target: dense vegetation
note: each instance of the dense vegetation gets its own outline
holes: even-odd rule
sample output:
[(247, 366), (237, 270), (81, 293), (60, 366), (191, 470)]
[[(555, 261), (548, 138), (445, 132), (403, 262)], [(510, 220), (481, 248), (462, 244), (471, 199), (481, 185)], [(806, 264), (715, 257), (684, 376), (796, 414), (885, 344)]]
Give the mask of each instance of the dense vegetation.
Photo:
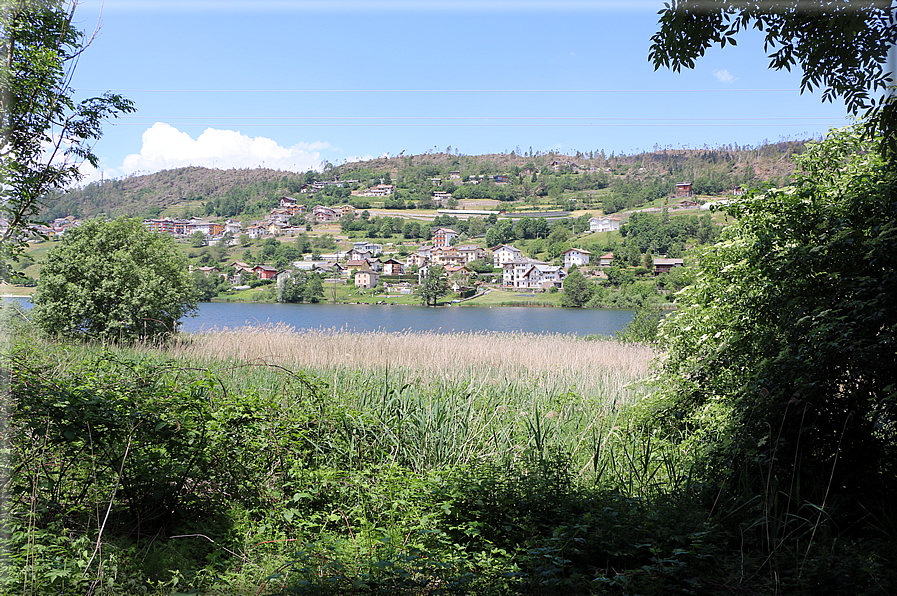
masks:
[[(602, 151), (576, 154), (536, 153), (473, 156), (430, 154), (374, 160), (324, 168), (321, 172), (296, 173), (262, 169), (244, 170), (214, 170), (197, 166), (94, 183), (50, 197), (42, 217), (48, 221), (58, 217), (132, 216), (155, 217), (164, 212), (182, 216), (257, 218), (277, 205), (280, 195), (294, 196), (309, 204), (336, 205), (350, 203), (363, 210), (372, 207), (372, 198), (352, 196), (350, 191), (382, 183), (395, 184), (398, 192), (377, 202), (384, 209), (434, 208), (433, 190), (451, 192), (454, 200), (522, 201), (522, 205), (554, 205), (558, 207), (603, 208), (608, 213), (636, 207), (669, 194), (678, 182), (692, 182), (695, 193), (718, 196), (740, 186), (747, 188), (765, 183), (784, 184), (793, 170), (792, 156), (803, 151), (803, 142), (785, 141), (751, 148), (738, 146), (700, 149), (659, 149), (641, 154), (605, 156)], [(299, 193), (306, 183), (356, 179), (342, 186), (330, 185), (313, 195)], [(495, 182), (494, 176), (508, 176), (507, 182)], [(451, 171), (460, 172), (460, 179), (450, 179)]]

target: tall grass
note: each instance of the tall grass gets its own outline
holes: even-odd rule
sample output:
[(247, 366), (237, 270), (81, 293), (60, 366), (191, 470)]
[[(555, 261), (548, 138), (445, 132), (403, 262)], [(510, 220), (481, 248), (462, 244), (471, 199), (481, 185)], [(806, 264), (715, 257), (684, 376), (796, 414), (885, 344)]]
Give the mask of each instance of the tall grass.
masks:
[[(561, 451), (570, 455), (577, 470), (583, 473), (615, 468), (597, 464), (610, 442), (634, 440), (616, 425), (623, 409), (645, 391), (642, 383), (656, 354), (650, 347), (607, 340), (594, 341), (561, 334), (375, 332), (359, 333), (336, 330), (297, 331), (285, 325), (228, 329), (189, 336), (163, 349), (169, 357), (190, 362), (192, 366), (210, 368), (238, 391), (284, 392), (282, 370), (310, 372), (324, 383), (328, 409), (352, 419), (346, 427), (356, 434), (361, 427), (389, 455), (389, 463), (400, 463), (418, 471), (479, 461), (515, 459), (525, 452)], [(296, 405), (283, 403), (285, 410)]]

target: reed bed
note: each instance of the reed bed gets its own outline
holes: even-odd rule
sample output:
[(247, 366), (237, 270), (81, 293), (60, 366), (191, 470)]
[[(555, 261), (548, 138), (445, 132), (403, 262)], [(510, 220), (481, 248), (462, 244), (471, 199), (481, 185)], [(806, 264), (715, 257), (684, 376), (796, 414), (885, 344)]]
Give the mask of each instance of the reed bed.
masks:
[(354, 332), (336, 329), (299, 332), (283, 324), (260, 327), (227, 328), (188, 336), (164, 349), (168, 355), (199, 367), (207, 367), (237, 391), (283, 396), (280, 407), (286, 411), (298, 406), (295, 390), (275, 370), (302, 371), (324, 381), (328, 408), (338, 408), (354, 419), (352, 425), (367, 427), (375, 420), (378, 439), (394, 457), (417, 470), (518, 456), (525, 451), (558, 449), (572, 456), (574, 465), (581, 471), (595, 463), (596, 453), (617, 439), (619, 419), (627, 405), (646, 393), (644, 382), (657, 355), (650, 347), (611, 340), (587, 340), (573, 335), (508, 333)]
[(372, 332), (359, 333), (336, 329), (297, 332), (290, 326), (280, 324), (258, 327), (227, 328), (189, 336), (188, 340), (178, 344), (175, 350), (188, 357), (221, 361), (256, 362), (321, 371), (349, 369), (360, 371), (400, 370), (408, 378), (476, 379), (484, 383), (498, 384), (510, 381), (533, 380), (538, 387), (547, 384), (566, 386), (586, 395), (605, 390), (611, 385), (624, 385), (648, 375), (655, 352), (647, 346), (623, 343), (611, 340), (588, 340), (569, 335), (551, 334), (498, 333)]

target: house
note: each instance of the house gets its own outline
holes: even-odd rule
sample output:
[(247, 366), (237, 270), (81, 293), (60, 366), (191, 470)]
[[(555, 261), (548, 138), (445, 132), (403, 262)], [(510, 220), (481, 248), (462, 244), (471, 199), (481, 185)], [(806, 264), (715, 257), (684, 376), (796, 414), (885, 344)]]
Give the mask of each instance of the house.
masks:
[(258, 265), (251, 270), (257, 275), (259, 279), (275, 279), (277, 272), (276, 268), (265, 265)]
[(616, 231), (620, 229), (621, 221), (619, 218), (605, 216), (601, 217), (593, 217), (589, 219), (589, 232), (599, 232)]
[(654, 269), (654, 274), (657, 275), (664, 273), (668, 273), (675, 267), (684, 266), (684, 260), (681, 258), (660, 258), (656, 257), (653, 259)]
[(366, 261), (371, 271), (382, 272), (383, 267), (383, 263), (378, 258), (374, 257), (366, 258)]
[(379, 184), (366, 190), (352, 191), (352, 195), (364, 197), (380, 197), (392, 195), (395, 191), (395, 185)]
[(698, 203), (693, 200), (683, 200), (676, 205), (677, 208), (694, 208), (698, 207)]
[(276, 221), (269, 224), (266, 229), (268, 234), (274, 236), (282, 235), (285, 228), (289, 227), (285, 222)]
[(493, 248), (492, 247), (493, 262), (493, 266), (497, 268), (499, 267), (503, 267), (505, 263), (516, 260), (523, 256), (523, 252), (519, 249), (510, 245), (499, 245)]
[(364, 260), (375, 257), (370, 251), (354, 248), (348, 252), (348, 260), (358, 261), (359, 260)]
[[(298, 204), (296, 199), (284, 196), (280, 198), (279, 205), (279, 210), (287, 212), (290, 216), (299, 215), (303, 215), (306, 211), (305, 205)], [(299, 192), (306, 192), (305, 187)]]
[(472, 245), (465, 245), (463, 246), (456, 247), (457, 251), (462, 258), (463, 262), (467, 263), (477, 259), (486, 260), (486, 251), (480, 247)]
[(692, 183), (676, 183), (676, 196), (678, 197), (693, 196)]
[(439, 246), (433, 250), (430, 259), (432, 263), (444, 266), (449, 265), (459, 265), (465, 262), (457, 249), (450, 246)]
[(415, 266), (421, 268), (429, 262), (429, 256), (425, 256), (418, 252), (410, 254), (407, 260), (407, 266)]
[(229, 233), (234, 236), (239, 236), (242, 232), (242, 224), (238, 221), (230, 219), (226, 219), (224, 226), (225, 233)]
[(202, 266), (200, 267), (194, 268), (194, 270), (203, 273), (207, 278), (213, 273), (217, 275), (220, 274), (220, 270), (216, 267), (208, 266)]
[(321, 205), (318, 205), (313, 208), (312, 213), (316, 221), (324, 223), (336, 221), (340, 218), (339, 212), (329, 207)]
[(507, 287), (530, 287), (524, 281), (524, 277), (533, 265), (540, 265), (547, 266), (547, 263), (522, 256), (517, 259), (511, 261), (507, 261), (502, 264), (503, 273), (502, 278), (502, 284)]
[(246, 228), (245, 232), (251, 239), (255, 239), (262, 235), (265, 231), (264, 227), (258, 224), (252, 224)]
[(353, 246), (355, 250), (364, 251), (370, 252), (372, 256), (376, 256), (382, 253), (383, 249), (383, 245), (379, 244), (372, 243), (368, 241), (364, 241), (360, 242), (354, 242)]
[(571, 248), (564, 252), (564, 267), (568, 268), (574, 265), (581, 267), (589, 264), (591, 252), (583, 249), (575, 248)]
[(292, 215), (288, 210), (284, 209), (275, 209), (270, 211), (268, 216), (265, 218), (271, 221), (275, 221), (284, 223), (288, 222)]
[(613, 251), (599, 257), (599, 263), (598, 263), (600, 267), (607, 267), (611, 265), (614, 257)]
[(378, 283), (379, 279), (379, 274), (376, 272), (368, 270), (360, 270), (355, 273), (354, 278), (355, 287), (367, 289), (375, 287)]
[(444, 204), (453, 197), (450, 192), (440, 191), (434, 191), (433, 195), (433, 199), (434, 203), (440, 204)]
[(358, 271), (371, 270), (370, 262), (366, 259), (353, 259), (346, 261), (345, 266), (350, 275)]
[(452, 180), (461, 180), (461, 172), (459, 171), (450, 171), (449, 174), (449, 179)]
[(405, 269), (404, 264), (399, 261), (391, 258), (383, 262), (383, 275), (402, 275), (405, 273)]
[(458, 232), (450, 228), (439, 228), (433, 232), (433, 243), (435, 247), (446, 247), (451, 245), (452, 241), (458, 237)]
[(355, 215), (355, 208), (351, 205), (345, 204), (340, 209), (340, 213), (341, 217), (350, 215), (354, 217)]
[(567, 274), (561, 267), (538, 263), (534, 263), (515, 281), (517, 285), (513, 286), (518, 288), (539, 289), (546, 290), (552, 287), (560, 288)]

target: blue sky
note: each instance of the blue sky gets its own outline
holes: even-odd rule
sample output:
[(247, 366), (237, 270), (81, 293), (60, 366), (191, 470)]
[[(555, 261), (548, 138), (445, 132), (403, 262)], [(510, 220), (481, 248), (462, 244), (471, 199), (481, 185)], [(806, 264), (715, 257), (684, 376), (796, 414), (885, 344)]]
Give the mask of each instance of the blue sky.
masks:
[(769, 71), (759, 34), (739, 36), (737, 47), (711, 50), (689, 71), (654, 70), (647, 57), (662, 1), (546, 0), (259, 0), (251, 2), (220, 0), (82, 0), (74, 18), (78, 27), (96, 36), (79, 61), (72, 84), (82, 98), (113, 90), (133, 100), (138, 112), (108, 124), (95, 149), (102, 167), (86, 179), (111, 178), (189, 165), (223, 168), (260, 166), (296, 171), (372, 157), (447, 150), (468, 155), (516, 150), (633, 152), (661, 147), (703, 147), (812, 137), (849, 122), (843, 103), (822, 103), (821, 93), (799, 94), (800, 72)]

